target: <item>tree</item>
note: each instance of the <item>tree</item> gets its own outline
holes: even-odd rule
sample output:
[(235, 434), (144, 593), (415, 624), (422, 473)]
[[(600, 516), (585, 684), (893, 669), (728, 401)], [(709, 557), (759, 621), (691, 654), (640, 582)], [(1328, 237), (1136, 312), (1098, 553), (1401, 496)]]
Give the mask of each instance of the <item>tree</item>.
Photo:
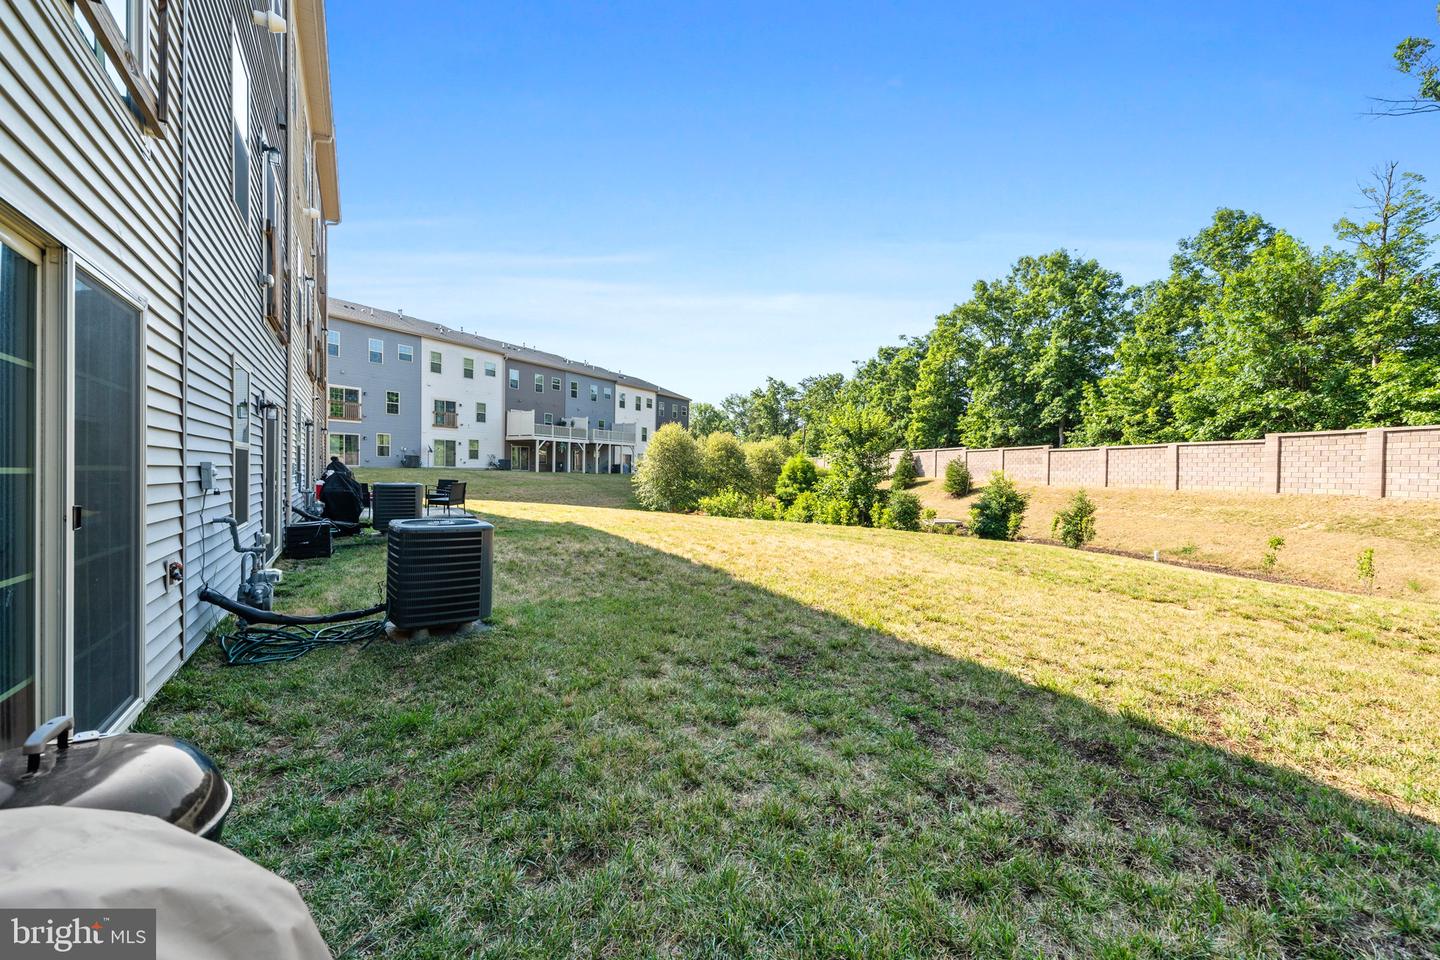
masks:
[(1222, 297), (1228, 278), (1250, 264), (1256, 250), (1273, 240), (1275, 229), (1257, 215), (1234, 209), (1217, 209), (1210, 224), (1193, 237), (1181, 241), (1168, 278), (1149, 285), (1138, 294), (1138, 309), (1131, 327), (1121, 337), (1112, 367), (1095, 384), (1087, 387), (1081, 403), (1081, 426), (1074, 439), (1083, 444), (1179, 442), (1188, 439), (1175, 414), (1175, 399), (1184, 388), (1182, 377), (1202, 332), (1204, 311)]
[(912, 394), (919, 377), (919, 368), (928, 348), (928, 338), (903, 337), (898, 345), (881, 347), (872, 358), (857, 364), (855, 373), (845, 384), (832, 408), (832, 413), (843, 404), (881, 411), (893, 425), (897, 438), (905, 436), (911, 415)]
[(707, 492), (716, 493), (731, 489), (747, 493), (752, 491), (753, 479), (748, 468), (744, 451), (739, 441), (733, 434), (720, 432), (710, 434), (699, 443), (704, 473), (704, 482)]
[(677, 423), (669, 423), (660, 427), (654, 434), (633, 478), (635, 494), (642, 506), (652, 510), (683, 511), (693, 510), (704, 488), (705, 476), (700, 449), (693, 436)]
[(772, 377), (767, 377), (765, 385), (752, 390), (747, 394), (731, 394), (721, 404), (735, 432), (746, 439), (761, 439), (774, 436), (790, 436), (798, 424), (793, 408), (799, 394), (793, 387)]
[(1326, 249), (1318, 254), (1281, 230), (1255, 252), (1248, 265), (1227, 277), (1220, 299), (1203, 308), (1200, 341), (1181, 378), (1174, 405), (1178, 426), (1188, 440), (1256, 438), (1270, 432), (1344, 428), (1362, 414), (1364, 403), (1351, 332), (1358, 321), (1356, 302), (1347, 292), (1355, 274), (1354, 257)]
[(838, 373), (830, 373), (805, 378), (799, 383), (798, 395), (792, 407), (800, 429), (803, 452), (817, 456), (823, 447), (826, 425), (846, 383), (845, 375)]
[(733, 432), (733, 425), (723, 411), (711, 404), (704, 402), (694, 402), (690, 406), (689, 430), (698, 439), (716, 432)]
[(788, 508), (803, 494), (813, 491), (818, 484), (819, 476), (816, 466), (809, 456), (801, 452), (792, 456), (784, 464), (775, 485), (775, 494), (780, 503)]
[(1440, 216), (1440, 204), (1423, 190), (1424, 178), (1415, 173), (1397, 173), (1398, 164), (1391, 162), (1373, 172), (1372, 182), (1361, 190), (1370, 218), (1361, 224), (1344, 217), (1335, 226), (1337, 237), (1353, 246), (1360, 271), (1350, 290), (1356, 309), (1355, 346), (1366, 364), (1366, 403), (1363, 425), (1424, 424), (1440, 420), (1440, 296), (1431, 259), (1434, 238), (1429, 229)]
[(1125, 288), (1119, 275), (1101, 268), (1095, 260), (1078, 260), (1063, 249), (1042, 256), (1020, 258), (1005, 279), (976, 283), (968, 309), (979, 339), (969, 380), (970, 398), (958, 432), (963, 443), (977, 447), (1065, 442), (1066, 434), (1080, 421), (1080, 405), (1088, 386), (1096, 382), (1107, 367), (1119, 333), (1127, 324), (1134, 292)]
[(763, 440), (746, 442), (743, 446), (744, 455), (756, 492), (761, 495), (773, 494), (780, 473), (786, 462), (796, 451), (796, 445), (786, 437), (771, 437)]
[(889, 454), (895, 442), (895, 427), (883, 410), (847, 405), (832, 413), (825, 451), (830, 471), (818, 488), (821, 500), (837, 500), (853, 507), (855, 518), (862, 524), (871, 525), (878, 517), (876, 506), (882, 499), (880, 485), (889, 474)]
[[(1434, 42), (1427, 38), (1412, 36), (1404, 39), (1397, 46), (1393, 54), (1397, 70), (1403, 74), (1414, 78), (1417, 83), (1414, 94), (1410, 98), (1400, 99), (1374, 98), (1381, 114), (1395, 116), (1440, 111), (1440, 62), (1433, 56)], [(1440, 7), (1436, 14), (1440, 17)]]
[(969, 321), (970, 309), (957, 305), (950, 313), (938, 317), (917, 370), (917, 380), (912, 392), (910, 418), (906, 430), (906, 441), (913, 448), (928, 448), (954, 445), (958, 440), (959, 422), (965, 411), (969, 393), (968, 380), (978, 343)]

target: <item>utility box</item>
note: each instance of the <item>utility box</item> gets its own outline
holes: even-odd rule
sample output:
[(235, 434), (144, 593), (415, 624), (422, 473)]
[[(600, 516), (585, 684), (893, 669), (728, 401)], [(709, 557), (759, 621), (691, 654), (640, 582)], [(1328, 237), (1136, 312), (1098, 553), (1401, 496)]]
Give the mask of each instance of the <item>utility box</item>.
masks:
[(330, 523), (321, 521), (294, 523), (287, 525), (284, 532), (283, 555), (286, 559), (307, 559), (328, 558), (333, 555), (333, 528)]

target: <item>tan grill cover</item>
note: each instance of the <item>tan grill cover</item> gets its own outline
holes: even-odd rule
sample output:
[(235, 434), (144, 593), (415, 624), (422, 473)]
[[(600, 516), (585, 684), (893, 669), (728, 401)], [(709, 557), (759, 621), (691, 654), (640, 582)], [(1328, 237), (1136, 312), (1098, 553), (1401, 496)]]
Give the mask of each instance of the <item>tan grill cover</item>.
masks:
[(156, 908), (157, 916), (156, 946), (159, 959), (328, 960), (332, 956), (295, 886), (227, 848), (146, 814), (43, 805), (0, 812), (0, 906), (8, 908)]

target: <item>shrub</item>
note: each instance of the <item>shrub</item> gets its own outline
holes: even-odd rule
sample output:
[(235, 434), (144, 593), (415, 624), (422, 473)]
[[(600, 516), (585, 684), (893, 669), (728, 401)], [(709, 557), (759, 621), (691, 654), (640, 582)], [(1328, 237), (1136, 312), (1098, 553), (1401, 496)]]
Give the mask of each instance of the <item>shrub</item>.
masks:
[(763, 520), (779, 520), (784, 518), (784, 508), (776, 497), (772, 496), (759, 497), (753, 502), (752, 515), (754, 519)]
[(733, 434), (722, 432), (708, 434), (700, 444), (706, 493), (716, 494), (729, 489), (747, 492), (752, 491), (754, 484), (742, 446)]
[(815, 522), (815, 517), (819, 502), (818, 495), (812, 490), (806, 490), (796, 496), (791, 504), (785, 509), (784, 516), (785, 521), (805, 523)]
[(1093, 540), (1096, 534), (1096, 508), (1094, 503), (1081, 488), (1071, 499), (1066, 509), (1057, 513), (1052, 521), (1052, 534), (1065, 545), (1072, 548), (1079, 548)]
[(748, 442), (743, 445), (745, 459), (752, 478), (755, 491), (761, 495), (768, 495), (774, 492), (780, 474), (785, 464), (795, 451), (796, 445), (786, 437), (772, 437), (763, 440)]
[(844, 498), (819, 492), (816, 496), (814, 516), (814, 522), (833, 525), (853, 526), (862, 524), (862, 516), (858, 507), (855, 503)]
[(970, 531), (980, 538), (1003, 540), (1013, 540), (1017, 538), (1022, 524), (1029, 497), (1020, 491), (1003, 472), (995, 472), (970, 511)]
[(683, 511), (693, 510), (703, 490), (704, 470), (700, 449), (693, 437), (676, 422), (661, 426), (653, 435), (646, 452), (633, 477), (634, 492), (641, 505), (652, 510)]
[(754, 499), (748, 493), (732, 488), (728, 488), (718, 493), (700, 498), (698, 502), (699, 509), (706, 515), (721, 517), (752, 517), (754, 510)]
[(1264, 570), (1268, 572), (1273, 570), (1277, 564), (1279, 551), (1285, 544), (1284, 538), (1279, 536), (1271, 536), (1267, 543), (1267, 551), (1262, 557), (1261, 565)]
[(1375, 558), (1373, 548), (1365, 548), (1359, 555), (1357, 559), (1357, 577), (1369, 587), (1373, 589), (1376, 576)]
[(782, 467), (775, 485), (775, 493), (781, 504), (788, 508), (804, 493), (814, 490), (819, 481), (819, 476), (814, 462), (803, 453), (797, 453), (788, 459)]
[(922, 511), (920, 501), (914, 494), (903, 491), (894, 491), (889, 496), (881, 514), (880, 526), (898, 530), (918, 531), (921, 525)]
[(902, 451), (891, 474), (891, 491), (907, 491), (915, 482), (918, 476), (913, 452), (907, 448)]
[(968, 496), (973, 490), (973, 479), (964, 458), (949, 461), (946, 466), (943, 488), (950, 496), (958, 498)]

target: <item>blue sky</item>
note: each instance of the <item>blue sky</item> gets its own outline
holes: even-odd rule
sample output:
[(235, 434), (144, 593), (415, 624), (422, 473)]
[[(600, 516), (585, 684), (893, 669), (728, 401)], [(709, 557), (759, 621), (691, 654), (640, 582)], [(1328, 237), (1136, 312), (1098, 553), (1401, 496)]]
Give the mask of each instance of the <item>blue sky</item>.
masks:
[(342, 2), (328, 5), (344, 222), (332, 230), (331, 293), (635, 373), (711, 403), (763, 381), (842, 369), (903, 334), (921, 334), (979, 279), (1001, 275), (1018, 256), (1068, 246), (1139, 282), (1162, 275), (1177, 238), (1196, 232), (1219, 205), (1251, 208), (1315, 245), (1331, 241), (1331, 224), (1357, 204), (1357, 183), (1387, 159), (1439, 181), (1440, 116), (1374, 119), (1367, 96), (1405, 96), (1410, 84), (1391, 68), (1391, 50), (1405, 34), (1440, 34), (1431, 0), (1328, 3), (660, 3)]

